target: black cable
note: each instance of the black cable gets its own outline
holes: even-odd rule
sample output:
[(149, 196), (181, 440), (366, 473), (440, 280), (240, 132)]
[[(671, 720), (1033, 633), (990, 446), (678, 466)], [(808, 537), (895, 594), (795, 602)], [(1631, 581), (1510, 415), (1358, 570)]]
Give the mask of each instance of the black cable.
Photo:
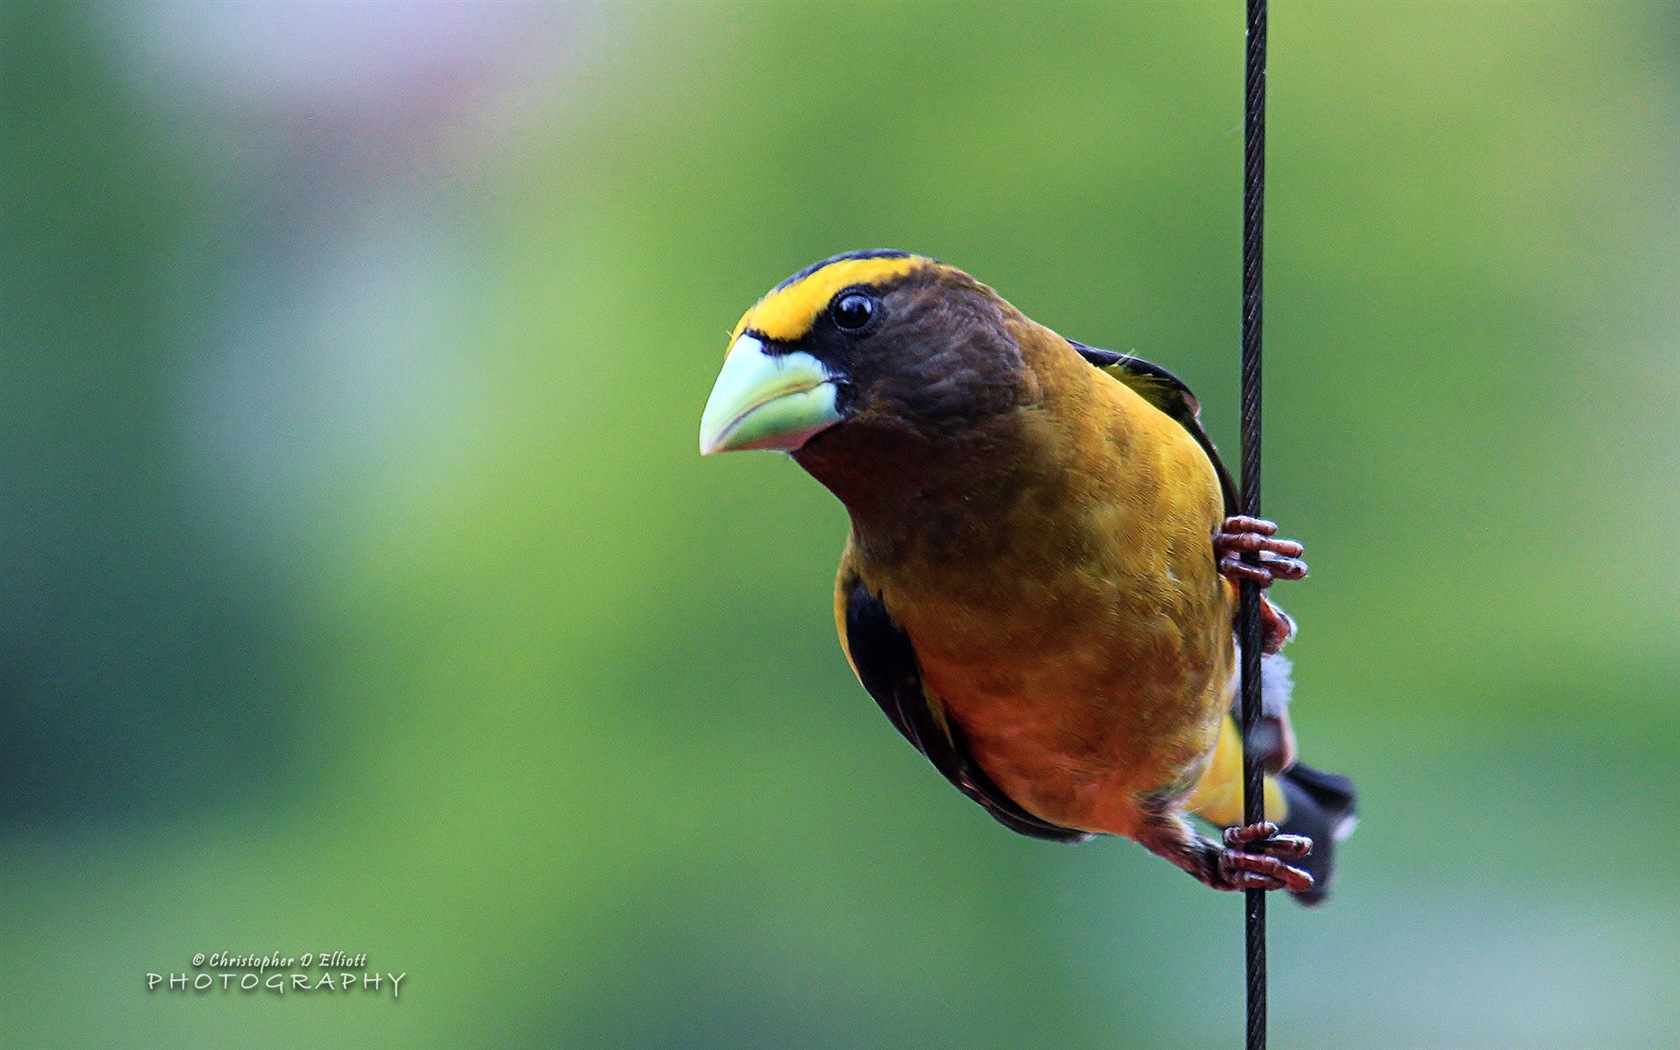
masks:
[[(1242, 320), (1241, 479), (1241, 510), (1245, 516), (1261, 516), (1262, 296), (1266, 33), (1266, 0), (1247, 0)], [(1239, 615), (1241, 646), (1241, 724), (1243, 744), (1244, 822), (1251, 825), (1264, 819), (1262, 771), (1254, 748), (1248, 746), (1261, 712), (1261, 650), (1260, 589), (1254, 581), (1241, 583)], [(1266, 954), (1265, 916), (1266, 891), (1250, 889), (1245, 892), (1246, 918), (1247, 1050), (1265, 1050), (1267, 1027)], [(1245, 562), (1258, 565), (1257, 552), (1244, 553)]]

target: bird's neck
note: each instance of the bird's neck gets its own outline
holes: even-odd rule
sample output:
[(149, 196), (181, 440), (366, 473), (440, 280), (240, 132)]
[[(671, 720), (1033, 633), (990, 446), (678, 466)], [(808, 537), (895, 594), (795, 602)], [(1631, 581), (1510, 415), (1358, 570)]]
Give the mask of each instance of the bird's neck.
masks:
[(851, 516), (854, 548), (869, 562), (884, 565), (910, 561), (945, 562), (987, 557), (1017, 539), (999, 525), (1017, 516), (1024, 501), (1044, 499), (1058, 482), (1054, 463), (1028, 454), (1020, 413), (1006, 413), (931, 436), (902, 426), (859, 427), (839, 441), (819, 441), (796, 457), (802, 466), (839, 498)]

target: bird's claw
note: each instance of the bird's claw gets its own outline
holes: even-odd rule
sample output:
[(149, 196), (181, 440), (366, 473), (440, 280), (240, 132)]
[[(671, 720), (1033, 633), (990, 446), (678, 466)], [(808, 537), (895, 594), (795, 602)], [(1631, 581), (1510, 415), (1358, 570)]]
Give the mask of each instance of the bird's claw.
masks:
[[(1278, 528), (1275, 523), (1259, 518), (1238, 515), (1227, 518), (1212, 538), (1220, 574), (1236, 582), (1251, 581), (1263, 590), (1277, 580), (1299, 580), (1307, 575), (1309, 566), (1299, 557), (1305, 549), (1299, 542), (1275, 537)], [(1262, 595), (1260, 605), (1262, 624), (1262, 651), (1267, 655), (1275, 654), (1295, 635), (1296, 625), (1288, 615)], [(1241, 559), (1246, 552), (1255, 554), (1259, 564), (1249, 564)]]
[(1234, 890), (1287, 890), (1298, 893), (1312, 888), (1314, 881), (1309, 873), (1286, 863), (1286, 859), (1305, 857), (1312, 849), (1312, 840), (1302, 836), (1279, 834), (1276, 823), (1263, 822), (1226, 829), (1223, 836), (1225, 848), (1218, 854), (1218, 871), (1223, 888)]
[[(1305, 548), (1297, 541), (1276, 538), (1277, 524), (1264, 519), (1238, 515), (1227, 518), (1212, 539), (1221, 574), (1236, 581), (1251, 580), (1264, 589), (1277, 580), (1298, 580), (1308, 575), (1308, 565), (1299, 558)], [(1259, 563), (1251, 565), (1242, 560), (1243, 553), (1255, 553)]]

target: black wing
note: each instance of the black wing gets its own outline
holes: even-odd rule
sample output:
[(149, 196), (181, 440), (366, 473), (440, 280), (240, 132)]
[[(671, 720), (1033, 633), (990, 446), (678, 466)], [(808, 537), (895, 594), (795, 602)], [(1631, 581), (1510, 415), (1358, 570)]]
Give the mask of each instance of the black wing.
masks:
[(971, 758), (959, 727), (947, 720), (942, 725), (930, 705), (911, 641), (893, 620), (884, 603), (855, 575), (842, 583), (845, 604), (843, 640), (859, 679), (897, 729), (957, 788), (984, 808), (1003, 825), (1023, 835), (1061, 842), (1080, 842), (1090, 837), (1089, 833), (1062, 827), (1032, 815), (1009, 798)]
[(1069, 343), (1089, 362), (1125, 384), (1184, 427), (1204, 450), (1214, 467), (1219, 479), (1227, 516), (1238, 514), (1238, 502), (1235, 486), (1214, 444), (1200, 422), (1198, 401), (1185, 383), (1167, 369), (1140, 358), (1088, 346), (1070, 339)]

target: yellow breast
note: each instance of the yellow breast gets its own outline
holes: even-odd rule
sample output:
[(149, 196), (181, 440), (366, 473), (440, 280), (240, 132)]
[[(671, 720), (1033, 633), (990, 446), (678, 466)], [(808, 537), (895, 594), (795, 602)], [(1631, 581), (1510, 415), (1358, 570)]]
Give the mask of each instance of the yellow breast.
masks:
[(1000, 513), (996, 527), (1009, 541), (953, 571), (950, 562), (911, 558), (889, 565), (860, 564), (864, 580), (883, 597), (913, 642), (927, 685), (963, 731), (976, 760), (1010, 797), (1033, 813), (1063, 826), (1126, 835), (1134, 829), (1139, 801), (1148, 794), (1187, 788), (1213, 748), (1233, 669), (1232, 590), (1217, 573), (1210, 538), (1223, 515), (1219, 483), (1207, 456), (1184, 429), (1123, 385), (1079, 360), (1076, 368), (1047, 370), (1044, 404), (1023, 419), (1021, 455), (1047, 463), (1042, 479)]

